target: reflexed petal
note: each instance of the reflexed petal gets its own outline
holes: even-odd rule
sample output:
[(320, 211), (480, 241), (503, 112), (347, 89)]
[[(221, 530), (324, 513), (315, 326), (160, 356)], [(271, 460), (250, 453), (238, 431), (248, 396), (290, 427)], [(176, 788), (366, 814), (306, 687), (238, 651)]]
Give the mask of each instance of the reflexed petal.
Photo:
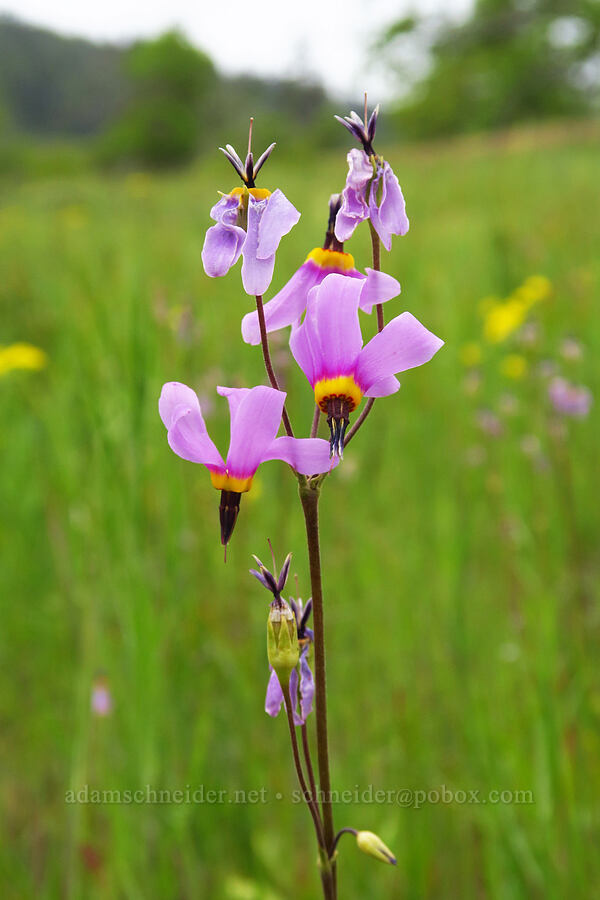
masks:
[(201, 256), (206, 274), (210, 277), (219, 277), (225, 275), (238, 259), (242, 251), (246, 237), (245, 232), (241, 228), (216, 224), (207, 230)]
[(301, 474), (308, 475), (318, 474), (329, 471), (340, 461), (337, 457), (330, 459), (330, 446), (328, 441), (316, 438), (305, 438), (301, 439), (284, 436), (275, 439), (265, 454), (264, 459), (279, 459), (285, 461)]
[(272, 669), (268, 684), (265, 701), (265, 710), (269, 715), (273, 717), (277, 716), (284, 701), (283, 695), (276, 672)]
[(275, 253), (267, 258), (258, 258), (258, 249), (260, 222), (267, 209), (268, 199), (258, 201), (250, 195), (248, 210), (248, 228), (243, 251), (242, 278), (243, 288), (250, 296), (263, 295), (269, 287), (272, 278), (275, 260)]
[(230, 419), (232, 426), (241, 401), (250, 393), (250, 389), (244, 388), (232, 388), (221, 386), (217, 386), (216, 390), (219, 395), (227, 398), (230, 412)]
[(346, 185), (357, 191), (364, 190), (367, 183), (373, 176), (373, 167), (364, 150), (354, 148), (347, 153), (347, 158), (349, 169), (347, 176)]
[[(254, 474), (261, 462), (268, 458), (268, 451), (274, 440), (280, 425), (282, 412), (286, 394), (266, 386), (260, 385), (249, 390), (239, 401), (235, 400), (236, 409), (231, 424), (231, 439), (226, 463), (231, 475), (238, 477), (248, 477)], [(234, 392), (230, 389), (229, 399)]]
[(356, 368), (356, 379), (364, 393), (381, 380), (395, 374), (423, 364), (431, 359), (444, 342), (429, 331), (410, 313), (405, 312), (393, 320), (364, 347), (360, 354)]
[(391, 395), (397, 392), (400, 388), (400, 383), (396, 377), (392, 375), (390, 375), (376, 382), (365, 392), (365, 396), (372, 398), (382, 397)]
[(358, 316), (358, 307), (364, 281), (337, 274), (327, 276), (318, 288), (313, 288), (309, 294), (306, 317), (301, 328), (305, 328), (315, 359), (315, 375), (317, 380), (353, 372), (355, 363), (362, 347), (362, 338)]
[(293, 326), (289, 343), (290, 349), (295, 360), (306, 376), (313, 388), (317, 380), (316, 373), (318, 362), (317, 354), (319, 348), (315, 347), (313, 353), (313, 348), (310, 342), (305, 324)]
[(300, 704), (301, 708), (301, 724), (303, 724), (312, 710), (314, 693), (315, 689), (313, 675), (307, 659), (308, 654), (305, 651), (300, 658), (300, 686), (301, 700)]
[(257, 255), (259, 259), (269, 259), (276, 251), (282, 237), (290, 231), (298, 221), (300, 217), (300, 213), (286, 197), (281, 190), (276, 189), (266, 201), (267, 207), (260, 219), (258, 233), (258, 242)]
[(337, 239), (342, 242), (349, 240), (358, 224), (367, 219), (369, 215), (369, 208), (364, 198), (364, 190), (357, 191), (347, 185), (342, 192), (342, 203), (335, 220), (335, 234)]
[[(265, 321), (267, 333), (290, 325), (300, 318), (306, 307), (308, 291), (322, 280), (323, 272), (313, 261), (308, 261), (301, 266), (282, 289), (269, 301), (264, 306)], [(253, 311), (244, 316), (242, 323), (242, 335), (245, 342), (251, 344), (256, 345), (260, 343), (260, 332), (257, 312)]]
[(360, 298), (360, 308), (365, 312), (370, 313), (374, 305), (385, 302), (395, 297), (400, 293), (401, 289), (399, 282), (394, 278), (386, 273), (374, 270), (366, 267), (367, 277), (362, 290)]
[(224, 469), (224, 463), (212, 440), (208, 435), (196, 394), (188, 386), (175, 382), (164, 384), (159, 401), (159, 411), (162, 420), (167, 428), (169, 445), (175, 453), (186, 460), (219, 469)]

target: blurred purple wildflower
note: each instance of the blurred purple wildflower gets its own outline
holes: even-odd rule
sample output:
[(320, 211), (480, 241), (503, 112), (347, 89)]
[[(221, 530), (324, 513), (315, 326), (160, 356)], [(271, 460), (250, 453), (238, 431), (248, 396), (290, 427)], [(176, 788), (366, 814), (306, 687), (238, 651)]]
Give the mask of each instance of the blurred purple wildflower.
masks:
[(576, 418), (585, 418), (589, 413), (592, 403), (592, 395), (590, 390), (584, 386), (573, 385), (562, 377), (554, 377), (548, 386), (548, 393), (550, 400), (555, 410), (560, 414)]
[(92, 687), (91, 698), (91, 709), (94, 714), (99, 717), (106, 717), (112, 712), (113, 706), (112, 696), (109, 689), (108, 684), (105, 678), (98, 678), (94, 683)]

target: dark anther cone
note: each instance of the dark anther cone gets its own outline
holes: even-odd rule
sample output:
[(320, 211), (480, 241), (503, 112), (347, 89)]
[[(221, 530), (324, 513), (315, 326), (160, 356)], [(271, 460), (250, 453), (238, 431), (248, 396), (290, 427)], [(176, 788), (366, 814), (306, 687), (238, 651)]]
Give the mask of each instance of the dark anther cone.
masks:
[(221, 531), (221, 542), (223, 546), (227, 545), (234, 530), (239, 511), (241, 497), (241, 493), (225, 490), (221, 491), (221, 500), (219, 508)]

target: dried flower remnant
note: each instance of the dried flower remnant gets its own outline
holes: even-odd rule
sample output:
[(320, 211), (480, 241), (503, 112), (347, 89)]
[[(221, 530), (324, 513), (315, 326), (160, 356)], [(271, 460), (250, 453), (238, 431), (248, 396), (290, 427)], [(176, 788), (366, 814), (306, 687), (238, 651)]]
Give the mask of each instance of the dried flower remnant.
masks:
[(347, 159), (349, 168), (340, 208), (336, 218), (335, 231), (337, 239), (343, 242), (350, 238), (358, 224), (368, 219), (387, 250), (391, 250), (392, 235), (405, 235), (410, 227), (406, 214), (404, 198), (397, 178), (388, 162), (374, 152), (373, 143), (379, 111), (378, 105), (367, 121), (366, 108), (364, 121), (353, 110), (348, 117), (335, 117), (362, 146), (361, 150), (354, 148), (348, 154)]
[(227, 544), (234, 529), (239, 511), (241, 495), (251, 489), (253, 477), (259, 465), (264, 461), (278, 459), (287, 462), (295, 471), (307, 475), (329, 471), (331, 467), (327, 442), (320, 439), (300, 439), (277, 436), (286, 394), (261, 384), (251, 389), (218, 387), (216, 392), (228, 399), (231, 424), (231, 439), (225, 462), (208, 434), (197, 395), (192, 389), (178, 382), (171, 382), (164, 385), (159, 402), (159, 413), (168, 433), (169, 446), (177, 455), (189, 461), (202, 464), (208, 469), (213, 486), (221, 492), (220, 516), (222, 545)]
[(244, 163), (230, 144), (220, 149), (233, 166), (243, 183), (243, 187), (237, 187), (220, 199), (211, 210), (210, 216), (217, 224), (208, 229), (202, 252), (202, 260), (206, 274), (212, 277), (222, 277), (242, 257), (242, 282), (245, 292), (251, 296), (262, 295), (268, 288), (272, 279), (276, 252), (282, 237), (288, 233), (299, 220), (300, 214), (279, 188), (273, 192), (267, 189), (255, 187), (255, 178), (275, 146), (273, 142), (255, 163), (250, 146)]
[(331, 435), (330, 443), (332, 455), (343, 456), (344, 438), (350, 415), (364, 397), (382, 397), (395, 393), (400, 387), (396, 374), (426, 363), (443, 345), (443, 341), (431, 333), (411, 313), (405, 312), (391, 321), (364, 348), (358, 314), (362, 285), (354, 279), (334, 274), (326, 277), (320, 286), (313, 288), (309, 294), (307, 313), (302, 325), (292, 331), (290, 346), (292, 353), (314, 390), (316, 404), (327, 417)]
[[(374, 305), (381, 304), (397, 296), (401, 289), (397, 280), (383, 272), (366, 267), (366, 275), (356, 269), (354, 257), (343, 250), (343, 244), (336, 239), (333, 229), (336, 215), (340, 205), (339, 195), (333, 195), (330, 199), (330, 211), (328, 225), (323, 246), (312, 249), (305, 261), (277, 294), (264, 305), (265, 326), (268, 333), (299, 322), (306, 309), (310, 290), (321, 283), (329, 274), (339, 274), (362, 281), (362, 288), (359, 306), (364, 312), (371, 313)], [(242, 335), (245, 342), (254, 345), (260, 344), (260, 330), (257, 310), (247, 314), (242, 321)]]
[(549, 383), (548, 392), (550, 400), (555, 410), (562, 415), (575, 418), (585, 418), (589, 413), (592, 403), (592, 395), (590, 390), (584, 386), (572, 384), (562, 377), (556, 377)]

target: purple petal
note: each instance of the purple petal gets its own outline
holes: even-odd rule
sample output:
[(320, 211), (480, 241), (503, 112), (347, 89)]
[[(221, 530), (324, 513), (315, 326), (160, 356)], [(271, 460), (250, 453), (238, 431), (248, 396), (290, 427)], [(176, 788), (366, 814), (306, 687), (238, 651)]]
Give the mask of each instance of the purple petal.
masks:
[(277, 716), (284, 701), (282, 690), (276, 672), (272, 669), (268, 683), (265, 701), (265, 710), (269, 715), (273, 717)]
[(363, 189), (356, 190), (346, 185), (342, 193), (342, 202), (335, 221), (335, 234), (337, 239), (342, 242), (349, 240), (358, 224), (365, 220), (369, 217), (369, 208), (365, 200)]
[(263, 295), (268, 288), (272, 278), (275, 260), (275, 253), (267, 258), (258, 258), (259, 231), (261, 219), (265, 215), (269, 199), (257, 200), (251, 194), (248, 199), (248, 228), (243, 251), (242, 278), (243, 287), (246, 293), (252, 296)]
[(391, 375), (374, 382), (366, 393), (366, 396), (373, 398), (389, 396), (397, 392), (400, 388), (400, 383), (396, 377)]
[(162, 420), (167, 428), (169, 445), (175, 453), (186, 460), (223, 470), (225, 466), (220, 454), (208, 434), (201, 412), (199, 401), (193, 390), (181, 383), (173, 382), (164, 384), (159, 401), (159, 412)]
[(221, 386), (217, 386), (216, 390), (219, 395), (227, 398), (230, 412), (230, 420), (232, 426), (242, 400), (250, 393), (250, 389), (244, 388), (232, 388)]
[(349, 169), (346, 182), (346, 186), (350, 187), (356, 191), (364, 191), (367, 184), (373, 176), (373, 167), (364, 150), (355, 148), (348, 152), (347, 158)]
[[(264, 306), (265, 321), (267, 333), (290, 325), (299, 319), (305, 310), (309, 290), (323, 279), (326, 272), (311, 260), (307, 260), (294, 274), (284, 287), (268, 302)], [(260, 343), (260, 332), (257, 312), (253, 311), (244, 316), (242, 323), (242, 335), (245, 342), (251, 344), (256, 345)]]
[(285, 436), (275, 439), (266, 453), (263, 459), (278, 459), (286, 462), (299, 473), (306, 475), (318, 474), (331, 471), (340, 460), (336, 457), (330, 460), (330, 446), (328, 441), (316, 438), (299, 439)]
[(308, 662), (307, 652), (303, 652), (300, 661), (300, 666), (301, 720), (300, 724), (303, 724), (312, 710), (314, 693), (315, 689), (313, 675)]
[(268, 259), (277, 251), (281, 238), (291, 230), (300, 218), (300, 213), (286, 197), (281, 190), (277, 189), (266, 200), (267, 205), (259, 223), (259, 231), (257, 255), (259, 259)]
[(306, 316), (303, 325), (299, 328), (304, 328), (315, 361), (314, 374), (317, 380), (352, 373), (357, 359), (362, 347), (362, 338), (358, 316), (358, 308), (364, 281), (337, 274), (330, 274), (324, 279), (321, 285), (311, 290), (308, 299)]
[(359, 356), (355, 376), (364, 394), (369, 395), (369, 389), (383, 379), (395, 374), (423, 364), (431, 359), (444, 342), (428, 331), (411, 313), (405, 312), (393, 320), (364, 347)]
[(245, 232), (240, 228), (216, 224), (207, 230), (201, 256), (205, 272), (210, 277), (220, 277), (226, 274), (239, 258), (246, 238)]
[[(273, 442), (279, 427), (286, 394), (266, 386), (260, 385), (249, 390), (242, 396), (235, 399), (235, 411), (231, 424), (231, 439), (226, 464), (232, 475), (243, 478), (252, 476), (262, 461), (269, 458), (268, 451)], [(230, 397), (235, 389), (230, 389)]]
[[(370, 190), (369, 205), (369, 214), (372, 223), (387, 251), (391, 250), (391, 241), (392, 235), (403, 235), (408, 231), (409, 223), (405, 210), (405, 202), (398, 181), (389, 164), (385, 162)], [(381, 192), (381, 199), (378, 203), (377, 196), (379, 188)]]
[(373, 306), (387, 301), (395, 297), (400, 293), (401, 289), (399, 282), (394, 278), (386, 273), (374, 270), (366, 267), (367, 277), (362, 290), (360, 298), (360, 308), (367, 313), (371, 313)]

